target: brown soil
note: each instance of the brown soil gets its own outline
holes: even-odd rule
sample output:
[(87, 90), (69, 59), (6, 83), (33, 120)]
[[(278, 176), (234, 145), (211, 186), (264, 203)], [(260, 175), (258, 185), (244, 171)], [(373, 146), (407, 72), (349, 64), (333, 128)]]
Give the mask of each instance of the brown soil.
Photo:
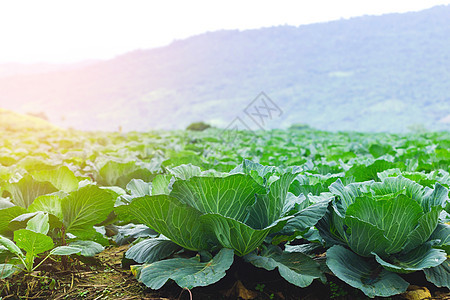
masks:
[[(174, 283), (167, 283), (162, 289), (155, 291), (147, 288), (142, 284), (136, 281), (130, 271), (122, 268), (121, 264), (122, 256), (129, 246), (109, 247), (96, 257), (84, 262), (73, 260), (69, 262), (70, 269), (64, 271), (60, 262), (51, 262), (43, 266), (40, 271), (32, 274), (20, 274), (6, 280), (0, 280), (0, 295), (2, 300), (29, 299), (84, 299), (89, 300), (112, 299), (122, 299), (126, 300), (137, 299), (167, 300), (182, 299), (301, 299), (309, 300), (324, 299), (368, 299), (360, 291), (347, 286), (335, 277), (329, 276), (329, 283), (325, 285), (317, 281), (307, 288), (301, 289), (288, 283), (278, 275), (277, 271), (268, 272), (243, 263), (237, 259), (225, 278), (213, 285), (207, 287), (190, 290), (183, 290)], [(432, 295), (432, 299), (445, 299), (450, 300), (450, 293), (444, 289), (430, 288)], [(416, 299), (403, 294), (389, 299)], [(413, 279), (421, 285), (422, 278)]]

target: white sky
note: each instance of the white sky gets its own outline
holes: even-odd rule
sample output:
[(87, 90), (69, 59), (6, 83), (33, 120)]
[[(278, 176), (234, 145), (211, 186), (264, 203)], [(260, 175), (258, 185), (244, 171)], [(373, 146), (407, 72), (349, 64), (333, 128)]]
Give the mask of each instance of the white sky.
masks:
[(450, 4), (450, 0), (412, 0), (408, 1), (386, 0), (367, 1), (359, 0), (296, 0), (259, 1), (231, 0), (224, 1), (202, 0), (175, 1), (169, 0), (35, 0), (0, 0), (0, 63), (13, 62), (31, 63), (40, 62), (73, 62), (90, 59), (107, 59), (133, 50), (165, 46), (175, 39), (181, 39), (204, 32), (225, 29), (246, 29), (288, 24), (299, 25), (364, 15), (377, 15), (385, 13), (415, 11), (441, 4)]

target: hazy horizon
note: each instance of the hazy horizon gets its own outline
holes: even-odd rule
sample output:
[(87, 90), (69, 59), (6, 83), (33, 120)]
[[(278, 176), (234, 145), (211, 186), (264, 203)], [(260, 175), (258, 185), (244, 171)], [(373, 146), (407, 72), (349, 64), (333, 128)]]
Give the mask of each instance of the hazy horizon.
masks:
[(243, 30), (285, 25), (297, 26), (346, 19), (368, 15), (379, 15), (423, 10), (439, 5), (449, 5), (450, 1), (414, 1), (399, 3), (390, 1), (362, 2), (350, 0), (338, 3), (329, 0), (306, 4), (293, 1), (285, 1), (274, 3), (250, 1), (243, 3), (232, 1), (225, 4), (212, 4), (203, 0), (186, 3), (170, 1), (153, 5), (146, 1), (137, 0), (125, 3), (117, 1), (100, 1), (92, 2), (82, 1), (61, 3), (53, 0), (47, 0), (36, 2), (20, 0), (12, 2), (0, 1), (0, 33), (2, 37), (2, 48), (0, 52), (0, 64), (16, 63), (21, 64), (68, 64), (94, 60), (107, 60), (135, 50), (142, 50), (166, 46), (177, 40), (184, 39), (207, 32), (232, 29)]
[(49, 120), (66, 128), (70, 127), (87, 130), (106, 130), (117, 129), (119, 124), (123, 130), (144, 130), (152, 128), (184, 128), (192, 122), (201, 120), (219, 126), (225, 126), (237, 117), (240, 106), (242, 116), (249, 116), (243, 111), (262, 90), (286, 113), (273, 127), (285, 127), (300, 122), (325, 130), (346, 130), (356, 128), (365, 131), (405, 131), (411, 126), (440, 130), (449, 128), (450, 108), (448, 98), (450, 83), (445, 67), (449, 64), (449, 50), (450, 6), (440, 6), (419, 12), (355, 18), (298, 27), (284, 26), (242, 31), (233, 30), (212, 32), (180, 41), (163, 48), (132, 52), (111, 60), (85, 65), (0, 65), (1, 106), (18, 112), (45, 113)]

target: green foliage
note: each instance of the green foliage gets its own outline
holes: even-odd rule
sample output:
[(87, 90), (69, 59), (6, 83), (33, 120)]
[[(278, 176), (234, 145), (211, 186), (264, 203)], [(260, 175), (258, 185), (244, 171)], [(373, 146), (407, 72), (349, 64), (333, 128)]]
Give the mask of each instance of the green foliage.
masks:
[(330, 299), (340, 298), (341, 297), (347, 296), (348, 293), (341, 286), (337, 284), (332, 281), (331, 280), (328, 284), (331, 292)]
[(320, 278), (325, 282), (325, 278), (320, 268), (319, 263), (315, 261), (304, 253), (283, 251), (277, 246), (270, 245), (262, 251), (259, 255), (252, 253), (245, 256), (245, 260), (258, 267), (263, 268), (269, 271), (273, 270), (277, 267), (281, 276), (294, 285), (301, 287), (306, 287), (310, 285), (315, 278)]
[(327, 251), (327, 265), (336, 276), (348, 284), (363, 291), (369, 297), (379, 296), (386, 297), (401, 293), (405, 291), (410, 284), (404, 280), (398, 275), (383, 269), (381, 266), (377, 266), (372, 260), (368, 260), (339, 245), (335, 245)]
[(11, 194), (13, 201), (13, 203), (24, 208), (28, 208), (35, 198), (39, 196), (51, 193), (58, 191), (50, 182), (46, 181), (38, 181), (29, 175), (27, 173), (20, 181), (11, 183), (5, 183), (5, 190)]
[[(339, 245), (335, 245), (327, 251), (327, 263), (329, 267), (340, 279), (362, 290), (368, 297), (379, 296), (391, 296), (406, 290), (407, 284), (399, 284), (396, 289), (392, 284), (399, 283), (401, 278), (394, 273), (407, 273), (437, 267), (445, 261), (447, 256), (446, 251), (434, 247), (447, 245), (447, 226), (440, 223), (439, 215), (448, 200), (448, 190), (436, 182), (434, 189), (426, 188), (404, 177), (386, 177), (382, 182), (368, 182), (343, 186), (339, 180), (330, 186), (330, 190), (336, 197), (331, 206), (327, 219), (322, 219), (318, 226), (321, 236), (332, 244), (343, 244), (349, 247), (353, 252)], [(372, 273), (377, 275), (367, 282), (367, 276)], [(389, 281), (391, 286), (386, 286)]]
[(97, 182), (101, 185), (108, 186), (119, 186), (125, 188), (128, 183), (133, 179), (142, 179), (146, 181), (150, 181), (155, 175), (151, 171), (144, 167), (139, 166), (134, 161), (126, 162), (118, 162), (110, 160), (105, 163), (100, 169), (96, 177)]
[(71, 172), (67, 166), (63, 166), (56, 169), (45, 170), (41, 171), (33, 172), (33, 178), (39, 181), (47, 181), (51, 183), (55, 187), (59, 190), (64, 192), (69, 193), (78, 189), (78, 184), (80, 180), (76, 177), (72, 171)]
[(104, 221), (113, 209), (114, 201), (114, 196), (108, 191), (93, 185), (88, 185), (70, 194), (61, 200), (62, 221), (66, 232), (69, 232), (81, 238), (92, 238), (95, 232), (93, 226), (98, 223)]
[[(448, 287), (449, 211), (448, 188), (450, 184), (449, 156), (450, 137), (448, 132), (417, 134), (401, 134), (329, 133), (310, 129), (242, 132), (226, 144), (219, 139), (222, 130), (212, 128), (199, 132), (193, 131), (108, 133), (47, 131), (23, 133), (8, 130), (0, 143), (0, 189), (0, 269), (3, 279), (21, 271), (37, 270), (49, 255), (71, 255), (94, 256), (109, 245), (133, 242), (125, 256), (136, 264), (133, 268), (138, 279), (155, 289), (172, 280), (186, 288), (211, 284), (223, 277), (238, 254), (239, 260), (266, 270), (276, 270), (287, 282), (300, 287), (308, 286), (314, 280), (325, 281), (323, 270), (331, 271), (345, 282), (370, 296), (399, 294), (407, 284), (404, 273), (423, 272), (428, 280), (439, 287)], [(343, 291), (330, 284), (331, 295), (338, 297)], [(183, 266), (180, 274), (176, 266)]]
[(424, 272), (428, 281), (432, 282), (434, 284), (439, 287), (445, 287), (449, 289), (450, 289), (450, 261), (447, 257), (447, 260), (441, 264), (435, 267), (429, 268), (424, 269)]
[(153, 289), (159, 289), (170, 279), (174, 280), (180, 287), (189, 289), (200, 286), (206, 286), (215, 283), (225, 276), (225, 272), (231, 265), (233, 261), (233, 250), (224, 248), (213, 258), (207, 262), (201, 262), (198, 256), (190, 259), (176, 258), (159, 261), (151, 264), (139, 266), (133, 266), (132, 271), (137, 274), (137, 278), (147, 286)]
[(187, 126), (186, 130), (195, 131), (203, 131), (211, 127), (210, 125), (203, 122), (194, 122)]
[[(288, 169), (271, 178), (269, 173), (273, 175), (275, 168), (269, 168), (249, 161), (245, 161), (225, 177), (212, 177), (207, 174), (201, 174), (197, 169), (196, 174), (201, 176), (186, 176), (186, 172), (179, 173), (179, 177), (173, 184), (169, 195), (148, 195), (132, 198), (129, 205), (118, 207), (119, 216), (126, 219), (131, 215), (137, 220), (154, 229), (168, 238), (153, 238), (137, 243), (127, 251), (126, 257), (141, 263), (146, 262), (153, 266), (165, 265), (165, 259), (160, 264), (156, 261), (165, 258), (183, 247), (190, 250), (215, 252), (219, 249), (233, 249), (237, 255), (244, 256), (247, 261), (257, 266), (270, 270), (278, 267), (280, 274), (293, 284), (303, 287), (308, 286), (316, 278), (323, 278), (318, 264), (305, 254), (299, 253), (284, 252), (276, 246), (267, 246), (271, 250), (260, 255), (249, 254), (262, 245), (270, 232), (277, 232), (289, 222), (290, 233), (301, 232), (314, 225), (325, 214), (330, 198), (318, 202), (312, 206), (301, 202), (305, 200), (288, 193), (290, 184), (297, 175), (293, 170)], [(136, 267), (137, 277), (151, 287), (155, 287), (152, 277), (141, 275), (148, 267)], [(264, 186), (256, 182), (272, 182)], [(176, 261), (181, 263), (183, 258)]]
[(144, 240), (130, 247), (126, 254), (126, 258), (131, 259), (139, 263), (151, 263), (167, 258), (175, 252), (181, 249), (181, 247), (170, 240), (164, 237), (159, 237), (157, 238), (152, 238)]
[(307, 124), (297, 123), (293, 123), (295, 124), (290, 125), (289, 129), (292, 130), (301, 130), (312, 129), (310, 128), (312, 127)]
[[(14, 232), (14, 242), (5, 237), (0, 236), (0, 245), (4, 246), (16, 259), (11, 263), (1, 262), (0, 267), (5, 273), (3, 273), (2, 278), (8, 277), (20, 271), (32, 272), (40, 265), (51, 255), (69, 255), (82, 252), (80, 248), (63, 246), (54, 248), (54, 244), (51, 237), (46, 235), (49, 227), (48, 220), (48, 216), (45, 214), (38, 214), (27, 222), (27, 229), (19, 229)], [(48, 255), (43, 258), (38, 265), (34, 265), (35, 259), (41, 254), (50, 250), (51, 250)], [(22, 252), (23, 249), (25, 253)]]

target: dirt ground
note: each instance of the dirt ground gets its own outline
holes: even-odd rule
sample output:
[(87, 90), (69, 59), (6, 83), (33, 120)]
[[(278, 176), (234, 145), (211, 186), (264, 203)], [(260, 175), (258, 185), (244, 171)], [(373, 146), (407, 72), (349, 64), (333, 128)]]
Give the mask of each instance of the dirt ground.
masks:
[[(96, 257), (85, 262), (74, 260), (69, 262), (70, 270), (63, 270), (61, 262), (51, 262), (44, 265), (39, 272), (25, 275), (19, 274), (7, 280), (0, 280), (0, 294), (2, 300), (31, 299), (84, 299), (89, 300), (112, 299), (122, 299), (126, 300), (137, 299), (167, 300), (182, 299), (296, 299), (314, 300), (319, 299), (368, 299), (360, 291), (349, 287), (335, 277), (329, 276), (327, 285), (316, 281), (307, 288), (301, 289), (288, 283), (278, 275), (277, 271), (268, 272), (237, 261), (227, 273), (227, 276), (217, 283), (208, 287), (183, 290), (174, 283), (167, 283), (162, 289), (155, 291), (147, 288), (136, 280), (129, 270), (123, 269), (121, 263), (123, 255), (129, 246), (109, 247)], [(424, 278), (410, 278), (419, 285), (412, 288), (409, 292), (389, 299), (445, 299), (450, 300), (450, 293), (444, 289), (424, 288)]]

